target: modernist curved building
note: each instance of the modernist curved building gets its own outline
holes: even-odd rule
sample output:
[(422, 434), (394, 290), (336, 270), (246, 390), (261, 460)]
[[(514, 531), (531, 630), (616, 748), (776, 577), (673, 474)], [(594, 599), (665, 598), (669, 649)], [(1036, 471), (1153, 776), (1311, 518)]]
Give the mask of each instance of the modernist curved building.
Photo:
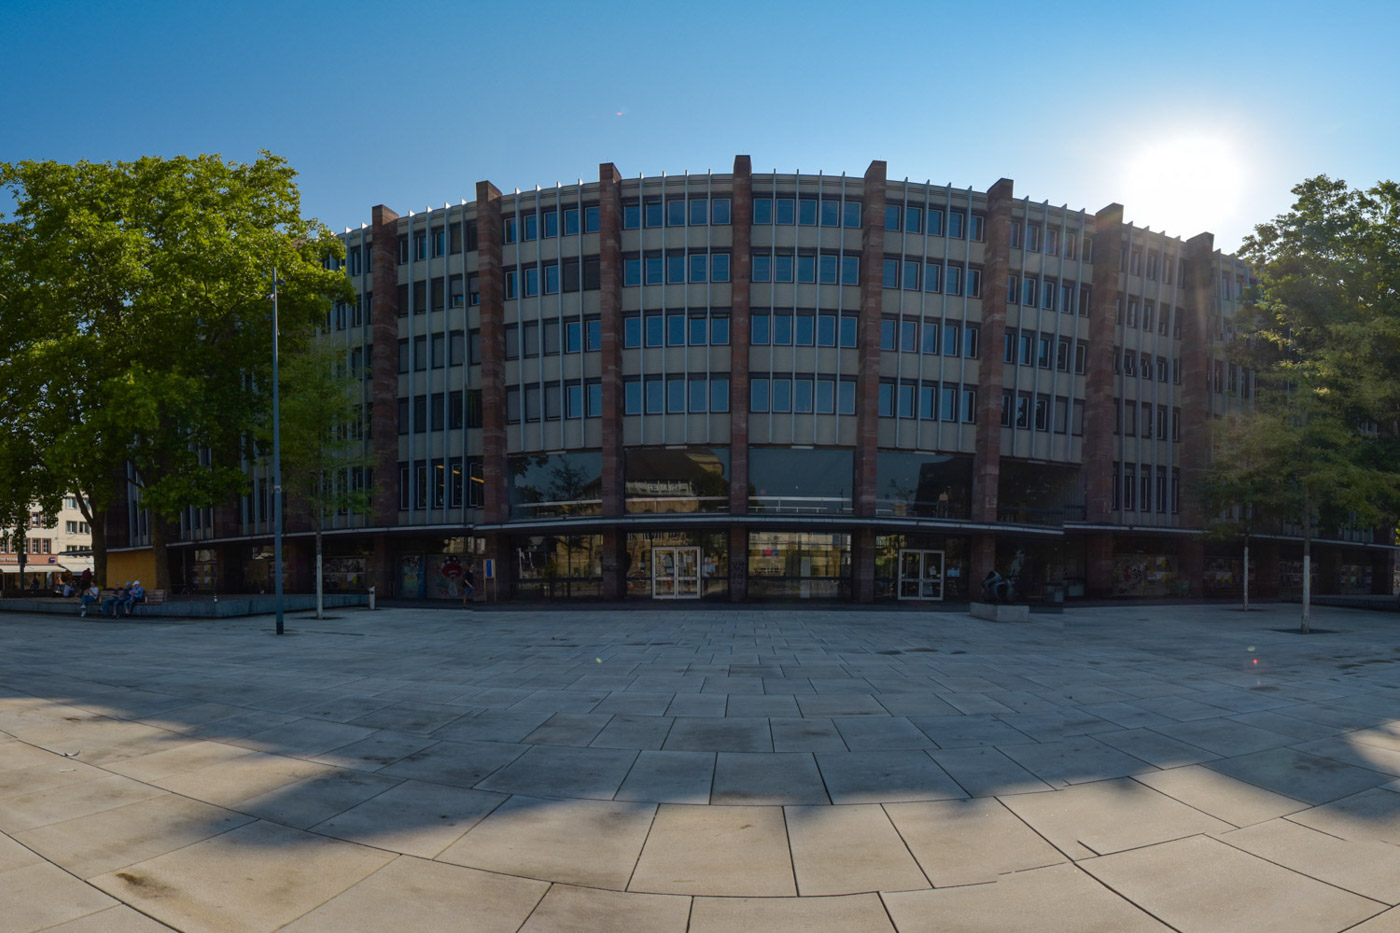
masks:
[[(365, 448), (375, 467), (346, 478), (374, 488), (372, 515), (340, 517), (328, 539), (330, 585), (426, 598), (455, 594), (459, 564), (492, 562), (488, 590), (498, 598), (967, 599), (993, 567), (1033, 595), (1192, 595), (1236, 588), (1241, 567), (1233, 548), (1202, 540), (1203, 517), (1190, 492), (1205, 468), (1208, 420), (1250, 405), (1251, 376), (1229, 366), (1222, 349), (1249, 270), (1203, 233), (1185, 241), (1127, 224), (1117, 203), (1092, 214), (1017, 198), (1007, 178), (984, 191), (887, 179), (885, 162), (873, 161), (864, 176), (756, 173), (741, 155), (730, 173), (626, 178), (604, 163), (596, 181), (506, 194), (481, 181), (474, 201), (403, 216), (378, 205), (369, 224), (345, 233), (346, 271), (361, 297), (331, 314), (325, 340), (342, 341), (365, 384)], [(266, 475), (256, 474), (256, 494), (234, 507), (187, 515), (173, 578), (222, 590), (256, 589), (266, 578), (271, 512)], [(1361, 533), (1321, 548), (1317, 589), (1390, 592), (1394, 552)], [(1258, 591), (1300, 584), (1295, 546), (1284, 536), (1256, 545)], [(293, 587), (310, 587), (311, 545), (292, 523), (288, 564)], [(141, 545), (140, 511), (132, 504), (120, 543)]]

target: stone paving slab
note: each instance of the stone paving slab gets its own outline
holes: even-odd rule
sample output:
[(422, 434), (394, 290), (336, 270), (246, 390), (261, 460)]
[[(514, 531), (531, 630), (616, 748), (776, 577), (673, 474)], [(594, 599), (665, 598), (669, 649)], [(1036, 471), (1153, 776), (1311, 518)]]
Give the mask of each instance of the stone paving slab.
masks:
[(1198, 837), (1083, 861), (1080, 866), (1126, 898), (1179, 930), (1229, 930), (1233, 933), (1272, 933), (1282, 930), (1341, 931), (1386, 909), (1384, 904), (1347, 892), (1211, 839)]
[(11, 612), (0, 630), (0, 931), (302, 930), (410, 928), (551, 931), (1165, 929), (1400, 929), (1400, 672), (1391, 669), (1397, 641), (1387, 615), (1318, 608), (1315, 623), (1335, 633), (1307, 640), (1280, 633), (1296, 610), (1268, 606), (1248, 616), (1217, 606), (1074, 608), (1026, 626), (983, 626), (949, 614), (751, 607), (620, 612), (573, 605), (566, 611), (348, 611), (330, 628), (294, 619), (295, 641), (271, 638), (267, 619), (183, 624), (173, 639), (162, 622), (98, 628)]

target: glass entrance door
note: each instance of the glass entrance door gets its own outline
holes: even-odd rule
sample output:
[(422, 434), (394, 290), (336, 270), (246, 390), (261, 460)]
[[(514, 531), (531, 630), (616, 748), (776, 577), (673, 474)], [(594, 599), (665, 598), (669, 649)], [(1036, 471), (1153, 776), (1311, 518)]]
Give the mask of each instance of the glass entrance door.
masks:
[(700, 588), (701, 549), (697, 547), (654, 547), (652, 551), (653, 571), (652, 575), (653, 597), (659, 599), (700, 598)]
[(898, 598), (902, 600), (943, 600), (944, 550), (901, 549), (899, 556), (899, 577)]

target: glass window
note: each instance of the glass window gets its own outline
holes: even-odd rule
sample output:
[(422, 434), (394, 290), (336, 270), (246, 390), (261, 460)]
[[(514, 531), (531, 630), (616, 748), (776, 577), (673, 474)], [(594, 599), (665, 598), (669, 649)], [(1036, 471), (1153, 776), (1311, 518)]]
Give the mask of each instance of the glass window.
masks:
[(673, 377), (667, 379), (667, 412), (672, 413), (685, 413), (687, 399), (686, 392), (686, 379)]
[(642, 414), (642, 386), (640, 380), (634, 377), (624, 380), (624, 413), (629, 415)]
[(833, 254), (823, 254), (818, 259), (818, 279), (821, 284), (838, 284), (838, 257)]
[(624, 348), (636, 348), (642, 346), (642, 322), (640, 314), (628, 314), (623, 317), (624, 331)]
[(817, 318), (817, 345), (823, 347), (835, 347), (836, 343), (837, 318), (835, 314), (820, 314)]
[[(752, 487), (751, 500), (755, 507), (764, 511), (843, 511), (850, 508), (853, 472), (853, 458), (851, 449), (794, 450), (786, 448), (750, 448), (749, 478)], [(751, 532), (751, 545), (753, 537), (763, 533)]]
[(772, 223), (772, 198), (753, 198), (753, 223), (756, 225), (767, 225)]
[(957, 356), (959, 344), (959, 333), (961, 325), (957, 323), (947, 322), (943, 325), (943, 354), (946, 356)]
[(905, 208), (905, 232), (912, 234), (917, 234), (921, 233), (922, 223), (922, 208), (913, 206)]
[(780, 225), (793, 225), (795, 221), (795, 202), (793, 198), (777, 198), (775, 201), (775, 215), (776, 223)]
[(792, 316), (790, 312), (775, 312), (772, 316), (772, 344), (776, 346), (791, 346), (793, 338), (792, 327)]
[(815, 321), (813, 312), (798, 312), (795, 317), (795, 345), (803, 347), (813, 346), (815, 342)]
[(708, 208), (709, 202), (702, 198), (692, 199), (689, 203), (689, 224), (698, 226), (708, 224)]
[(753, 377), (750, 383), (750, 412), (765, 413), (769, 411), (769, 386), (767, 377)]
[(660, 376), (656, 377), (648, 377), (644, 380), (646, 400), (646, 413), (651, 414), (664, 413), (665, 384)]
[(645, 327), (645, 346), (650, 347), (660, 347), (664, 345), (664, 323), (661, 313), (644, 315)]
[(838, 414), (853, 415), (855, 411), (855, 394), (856, 384), (854, 380), (842, 378), (838, 384)]
[(774, 281), (778, 283), (792, 283), (794, 273), (794, 257), (789, 253), (780, 253), (775, 256), (774, 271)]
[(918, 352), (918, 322), (911, 320), (901, 320), (900, 325), (900, 335), (899, 348), (901, 352)]
[(927, 231), (928, 235), (937, 236), (941, 236), (943, 224), (943, 211), (932, 209), (928, 211), (927, 222)]
[(704, 315), (692, 315), (689, 320), (689, 332), (688, 343), (692, 346), (701, 346), (706, 345), (707, 329), (707, 322)]
[(922, 334), (921, 353), (931, 355), (937, 355), (939, 351), (939, 326), (937, 322), (927, 321), (923, 323)]
[(717, 252), (711, 254), (711, 281), (717, 283), (726, 283), (730, 281), (730, 257), (728, 252)]
[(957, 420), (957, 398), (958, 390), (956, 386), (944, 384), (941, 388), (941, 405), (940, 418), (946, 422), (953, 422)]
[(567, 208), (563, 211), (564, 227), (563, 231), (565, 235), (575, 235), (579, 233), (579, 215), (578, 208)]
[(897, 320), (889, 317), (883, 317), (881, 321), (880, 346), (882, 351), (893, 351), (896, 346), (896, 336)]
[(927, 292), (939, 292), (941, 285), (941, 264), (936, 262), (926, 262), (924, 268), (924, 278), (923, 289)]
[(728, 346), (729, 339), (730, 320), (728, 314), (711, 314), (711, 325), (710, 344), (717, 346)]
[(815, 226), (817, 222), (817, 212), (818, 214), (817, 202), (815, 198), (800, 198), (798, 204), (798, 221), (799, 225), (810, 226)]
[(724, 413), (729, 411), (729, 380), (727, 376), (715, 376), (710, 379), (711, 397), (711, 411), (717, 413)]
[(885, 208), (885, 218), (884, 227), (886, 231), (898, 231), (900, 228), (900, 208), (898, 204), (887, 204)]
[(707, 279), (708, 256), (704, 253), (692, 253), (689, 257), (689, 281), (692, 283), (704, 283)]
[(905, 382), (899, 384), (897, 393), (898, 407), (898, 416), (902, 418), (914, 418), (915, 386), (911, 383)]
[(811, 254), (799, 254), (797, 258), (797, 282), (803, 284), (813, 284), (816, 280), (816, 256)]
[(902, 276), (901, 287), (906, 290), (918, 290), (919, 284), (919, 278), (920, 262), (905, 260), (902, 264)]
[(601, 350), (601, 321), (599, 317), (590, 317), (585, 320), (585, 349), (591, 351)]
[(754, 313), (751, 318), (750, 327), (751, 345), (758, 346), (765, 346), (770, 344), (770, 319), (768, 313)]
[(645, 269), (645, 284), (650, 285), (660, 285), (663, 281), (663, 261), (660, 255), (652, 254), (646, 256), (644, 261)]
[(820, 225), (826, 227), (834, 227), (839, 226), (841, 205), (839, 200), (832, 199), (823, 199), (820, 206)]
[(623, 260), (624, 273), (623, 286), (637, 286), (642, 284), (642, 260), (638, 257), (630, 257)]
[(602, 417), (602, 388), (600, 380), (589, 380), (585, 386), (586, 392), (587, 417)]
[(948, 237), (961, 239), (964, 235), (963, 227), (964, 219), (964, 214), (959, 211), (951, 211), (948, 216)]
[(669, 254), (666, 258), (666, 280), (668, 284), (684, 284), (686, 280), (686, 255), (678, 254)]
[(666, 201), (666, 225), (673, 227), (682, 227), (686, 225), (687, 211), (687, 201), (677, 198)]
[(793, 410), (797, 413), (811, 413), (813, 409), (813, 381), (809, 378), (798, 378), (794, 381), (793, 392)]
[(887, 258), (882, 262), (882, 287), (890, 289), (898, 288), (898, 260)]
[(945, 293), (951, 295), (957, 295), (961, 294), (961, 276), (962, 270), (960, 266), (951, 265), (947, 267), (945, 277)]
[(650, 198), (644, 202), (643, 209), (645, 226), (650, 228), (663, 226), (663, 205), (660, 199)]
[[(591, 233), (600, 231), (600, 208), (596, 205), (587, 205), (584, 209), (584, 233)], [(633, 227), (637, 226), (634, 222)]]
[(858, 327), (859, 319), (857, 315), (849, 314), (843, 314), (840, 319), (839, 345), (844, 348), (855, 348), (857, 344)]
[(711, 199), (711, 223), (718, 225), (726, 224), (730, 224), (730, 206), (731, 202), (729, 197), (721, 197)]
[(786, 413), (791, 410), (791, 383), (789, 377), (772, 377), (770, 386), (771, 390), (772, 412)]
[(843, 216), (843, 226), (847, 228), (859, 228), (861, 225), (861, 203), (857, 201), (848, 201), (844, 203)]
[(684, 314), (667, 314), (666, 323), (667, 332), (666, 339), (667, 346), (686, 346), (686, 319)]
[(581, 323), (576, 320), (570, 320), (565, 323), (565, 343), (564, 348), (566, 353), (573, 353), (580, 352), (582, 348), (581, 337)]
[(860, 280), (859, 269), (860, 259), (859, 255), (843, 255), (841, 262), (841, 284), (846, 285), (858, 285)]
[(816, 411), (820, 414), (835, 414), (835, 394), (836, 380), (829, 378), (816, 380)]
[(583, 403), (583, 387), (578, 381), (567, 383), (565, 390), (565, 412), (567, 418), (578, 418), (584, 416)]
[(755, 253), (752, 258), (752, 281), (756, 283), (766, 283), (771, 281), (772, 270), (771, 253)]
[(556, 209), (549, 209), (542, 212), (543, 230), (543, 236), (546, 238), (553, 238), (558, 236), (558, 215)]

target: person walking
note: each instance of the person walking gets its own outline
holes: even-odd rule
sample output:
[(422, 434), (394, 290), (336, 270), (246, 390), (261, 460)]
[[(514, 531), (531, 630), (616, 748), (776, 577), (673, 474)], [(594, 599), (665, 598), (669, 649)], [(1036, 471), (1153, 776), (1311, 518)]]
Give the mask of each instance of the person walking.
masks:
[(475, 580), (474, 565), (469, 562), (464, 569), (462, 577), (463, 587), (462, 604), (463, 608), (467, 608), (469, 604), (473, 599), (475, 591)]

